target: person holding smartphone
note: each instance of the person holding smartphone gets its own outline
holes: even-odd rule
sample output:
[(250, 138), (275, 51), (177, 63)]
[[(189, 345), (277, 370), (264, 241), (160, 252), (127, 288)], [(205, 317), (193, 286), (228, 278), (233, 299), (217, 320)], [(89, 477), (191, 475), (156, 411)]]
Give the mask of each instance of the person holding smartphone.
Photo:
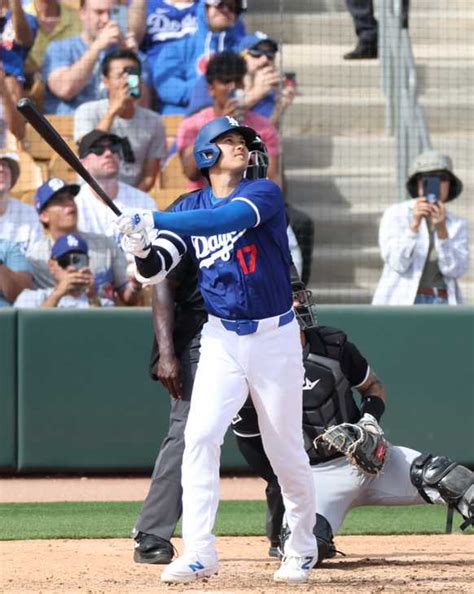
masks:
[(373, 299), (372, 304), (406, 305), (417, 304), (458, 304), (464, 302), (457, 280), (468, 270), (469, 258), (468, 225), (465, 219), (448, 211), (447, 203), (458, 197), (463, 189), (462, 182), (454, 173), (451, 158), (434, 150), (423, 151), (416, 159), (406, 183), (407, 191), (413, 199), (392, 205), (383, 214), (379, 232), (379, 243), (384, 264), (384, 269)]
[(14, 303), (14, 307), (21, 308), (53, 308), (57, 307), (64, 308), (85, 308), (107, 306), (114, 306), (113, 300), (98, 297), (95, 279), (89, 267), (88, 245), (78, 233), (69, 233), (58, 238), (52, 247), (49, 263), (49, 270), (54, 279), (54, 287), (50, 288), (33, 290), (27, 289), (21, 293)]

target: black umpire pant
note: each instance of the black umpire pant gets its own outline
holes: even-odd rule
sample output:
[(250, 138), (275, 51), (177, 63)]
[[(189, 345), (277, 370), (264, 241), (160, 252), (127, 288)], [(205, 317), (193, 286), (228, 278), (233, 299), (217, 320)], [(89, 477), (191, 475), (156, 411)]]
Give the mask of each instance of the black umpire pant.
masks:
[[(347, 8), (352, 17), (359, 42), (363, 45), (373, 45), (377, 43), (377, 31), (378, 25), (374, 15), (373, 0), (346, 0)], [(402, 0), (402, 27), (408, 28), (408, 22), (409, 0)]]
[(134, 529), (141, 532), (158, 536), (167, 540), (171, 540), (182, 512), (182, 501), (181, 468), (184, 449), (184, 432), (189, 412), (191, 396), (197, 365), (199, 360), (200, 332), (192, 340), (187, 346), (180, 357), (182, 385), (182, 400), (171, 400), (170, 421), (168, 433), (162, 444), (154, 468), (150, 487)]

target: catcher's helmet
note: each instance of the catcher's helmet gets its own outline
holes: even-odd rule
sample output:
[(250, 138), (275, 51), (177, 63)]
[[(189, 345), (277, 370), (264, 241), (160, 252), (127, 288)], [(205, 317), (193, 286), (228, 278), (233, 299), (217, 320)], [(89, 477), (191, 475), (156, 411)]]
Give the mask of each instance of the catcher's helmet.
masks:
[(269, 158), (266, 146), (260, 136), (256, 136), (254, 140), (249, 147), (249, 156), (248, 165), (244, 177), (251, 180), (258, 179), (265, 179), (267, 176), (267, 172), (269, 164)]
[(195, 160), (199, 170), (203, 173), (212, 166), (216, 164), (221, 154), (221, 151), (215, 142), (219, 136), (229, 132), (236, 132), (242, 135), (249, 150), (251, 150), (251, 146), (258, 134), (250, 127), (239, 123), (236, 119), (230, 116), (221, 116), (209, 122), (201, 129), (196, 138), (193, 149)]
[(317, 324), (316, 316), (312, 304), (312, 292), (306, 288), (305, 284), (301, 281), (292, 280), (292, 285), (293, 305), (298, 323), (299, 323), (301, 330), (307, 330), (316, 326)]

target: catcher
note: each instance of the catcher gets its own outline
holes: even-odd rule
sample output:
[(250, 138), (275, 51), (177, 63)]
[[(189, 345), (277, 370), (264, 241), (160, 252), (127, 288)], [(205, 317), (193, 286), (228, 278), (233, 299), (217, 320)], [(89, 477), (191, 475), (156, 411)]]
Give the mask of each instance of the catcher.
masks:
[[(446, 457), (421, 452), (388, 443), (379, 424), (385, 408), (386, 396), (384, 387), (355, 345), (348, 341), (343, 331), (328, 327), (316, 326), (309, 300), (311, 295), (300, 282), (299, 287), (292, 286), (297, 303), (296, 312), (302, 329), (305, 376), (303, 388), (303, 429), (306, 448), (312, 468), (314, 481), (318, 488), (316, 521), (314, 530), (318, 543), (318, 563), (337, 554), (333, 539), (350, 508), (368, 505), (406, 505), (428, 503), (446, 503), (454, 507), (464, 518), (462, 529), (474, 522), (474, 473)], [(249, 398), (233, 421), (233, 430), (237, 438), (239, 448), (249, 464), (267, 483), (267, 535), (270, 540), (269, 556), (278, 556), (283, 550), (278, 548), (284, 510), (277, 480), (262, 447), (256, 415)], [(351, 390), (356, 389), (361, 397), (361, 405), (357, 406)], [(283, 549), (287, 531), (283, 521), (281, 545)]]

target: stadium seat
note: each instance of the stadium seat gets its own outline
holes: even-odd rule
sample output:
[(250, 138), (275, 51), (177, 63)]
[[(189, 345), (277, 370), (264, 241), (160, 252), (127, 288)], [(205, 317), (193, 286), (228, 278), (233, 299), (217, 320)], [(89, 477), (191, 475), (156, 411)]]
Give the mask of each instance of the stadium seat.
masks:
[(174, 153), (167, 161), (160, 174), (160, 187), (165, 189), (170, 188), (185, 188), (188, 181), (183, 171), (181, 161), (178, 153)]
[(29, 153), (22, 151), (18, 151), (20, 170), (20, 175), (15, 185), (11, 191), (12, 196), (31, 204), (33, 201), (33, 197), (37, 189), (44, 182), (44, 176), (40, 168), (35, 162)]

